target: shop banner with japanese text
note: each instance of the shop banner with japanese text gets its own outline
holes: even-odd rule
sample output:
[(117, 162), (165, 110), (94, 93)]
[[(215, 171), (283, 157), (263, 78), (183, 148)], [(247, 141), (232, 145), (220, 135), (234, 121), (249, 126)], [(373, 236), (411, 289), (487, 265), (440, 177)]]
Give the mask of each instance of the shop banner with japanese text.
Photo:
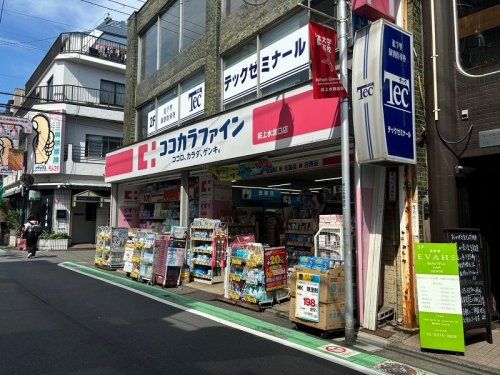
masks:
[(295, 317), (301, 319), (313, 322), (320, 322), (320, 305), (319, 300), (320, 290), (320, 275), (298, 272), (296, 282), (296, 304)]
[(323, 99), (327, 98), (340, 97), (344, 98), (348, 96), (336, 71), (335, 57), (337, 45), (337, 35), (335, 30), (313, 22), (309, 22), (309, 29), (310, 51), (312, 68), (314, 99)]
[(285, 247), (277, 247), (273, 248), (269, 248), (265, 249), (264, 256), (265, 277), (265, 281), (266, 291), (270, 291), (280, 289), (286, 287), (287, 283), (287, 269), (286, 260), (287, 256), (286, 252)]
[[(200, 121), (194, 124), (176, 129), (108, 153), (106, 157), (106, 182), (114, 182), (142, 176), (146, 173), (150, 176), (166, 172), (194, 166), (198, 167), (219, 162), (230, 163), (232, 159), (266, 153), (338, 138), (340, 134), (339, 98), (324, 100), (314, 100), (310, 86), (304, 86), (279, 95), (279, 101), (274, 97), (264, 99), (256, 103)], [(251, 176), (271, 168), (264, 168), (261, 161), (254, 165), (247, 163), (239, 173), (243, 176)]]
[(420, 243), (415, 245), (415, 260), (420, 332), (420, 348), (458, 352), (465, 352), (463, 323), (458, 262), (457, 244)]

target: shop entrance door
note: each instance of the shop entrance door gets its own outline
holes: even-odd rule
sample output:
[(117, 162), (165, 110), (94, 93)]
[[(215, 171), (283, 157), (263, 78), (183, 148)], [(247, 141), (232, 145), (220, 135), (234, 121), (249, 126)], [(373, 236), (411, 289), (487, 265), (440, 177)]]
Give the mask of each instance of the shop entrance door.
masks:
[(490, 286), (493, 299), (493, 316), (498, 315), (500, 308), (500, 274), (495, 271), (495, 266), (500, 264), (500, 256), (499, 252), (500, 246), (499, 218), (500, 210), (500, 196), (497, 189), (500, 185), (500, 169), (496, 166), (500, 165), (500, 157), (496, 157), (495, 160), (487, 160), (483, 159), (475, 163), (475, 167), (467, 173), (463, 181), (457, 180), (459, 187), (467, 191), (466, 195), (460, 195), (461, 217), (461, 226), (475, 228), (479, 228), (484, 239), (485, 243), (489, 250), (489, 270), (491, 278)]
[(96, 225), (96, 221), (97, 203), (90, 203), (78, 202), (72, 209), (72, 232), (71, 236), (73, 244), (91, 243), (95, 243)]

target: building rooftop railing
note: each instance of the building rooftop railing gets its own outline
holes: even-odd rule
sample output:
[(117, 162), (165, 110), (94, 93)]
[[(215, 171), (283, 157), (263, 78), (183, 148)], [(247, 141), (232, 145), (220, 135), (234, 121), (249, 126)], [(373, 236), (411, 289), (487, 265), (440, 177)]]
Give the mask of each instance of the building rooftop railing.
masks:
[(112, 41), (85, 33), (73, 32), (75, 33), (64, 33), (59, 36), (49, 50), (35, 71), (25, 85), (26, 95), (30, 93), (57, 55), (63, 53), (78, 53), (121, 64), (126, 64), (127, 45)]

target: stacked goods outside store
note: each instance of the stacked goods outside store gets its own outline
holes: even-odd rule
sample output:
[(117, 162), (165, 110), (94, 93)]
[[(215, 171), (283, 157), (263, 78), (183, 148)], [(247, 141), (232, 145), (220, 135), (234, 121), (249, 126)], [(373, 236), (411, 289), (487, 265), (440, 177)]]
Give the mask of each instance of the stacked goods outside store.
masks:
[(96, 243), (96, 250), (94, 260), (94, 265), (98, 267), (102, 265), (103, 256), (103, 252), (109, 251), (110, 247), (111, 236), (110, 232), (111, 228), (106, 226), (101, 226), (97, 228)]
[(163, 286), (171, 287), (178, 286), (180, 283), (181, 272), (185, 261), (185, 255), (187, 235), (187, 227), (173, 226), (171, 232), (168, 244), (165, 262), (165, 271), (163, 279)]
[(224, 242), (227, 246), (227, 235), (221, 226), (221, 221), (212, 219), (195, 218), (190, 228), (190, 247), (188, 253), (187, 262), (191, 270), (191, 274), (196, 281), (210, 284), (223, 282), (222, 270), (225, 260), (225, 249)]
[(292, 298), (290, 304), (290, 320), (295, 323), (300, 327), (305, 326), (314, 328), (326, 333), (344, 328), (345, 299), (344, 267), (339, 265), (328, 258), (314, 257), (301, 257), (298, 265), (292, 275), (290, 282), (290, 290)]

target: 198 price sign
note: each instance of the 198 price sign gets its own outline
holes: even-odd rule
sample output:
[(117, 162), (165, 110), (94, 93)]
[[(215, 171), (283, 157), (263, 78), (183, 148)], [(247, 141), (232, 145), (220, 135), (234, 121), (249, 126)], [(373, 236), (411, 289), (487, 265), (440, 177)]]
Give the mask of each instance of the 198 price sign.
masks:
[(297, 318), (314, 322), (319, 322), (319, 298), (320, 276), (318, 275), (303, 273), (298, 273), (296, 281), (296, 316)]

